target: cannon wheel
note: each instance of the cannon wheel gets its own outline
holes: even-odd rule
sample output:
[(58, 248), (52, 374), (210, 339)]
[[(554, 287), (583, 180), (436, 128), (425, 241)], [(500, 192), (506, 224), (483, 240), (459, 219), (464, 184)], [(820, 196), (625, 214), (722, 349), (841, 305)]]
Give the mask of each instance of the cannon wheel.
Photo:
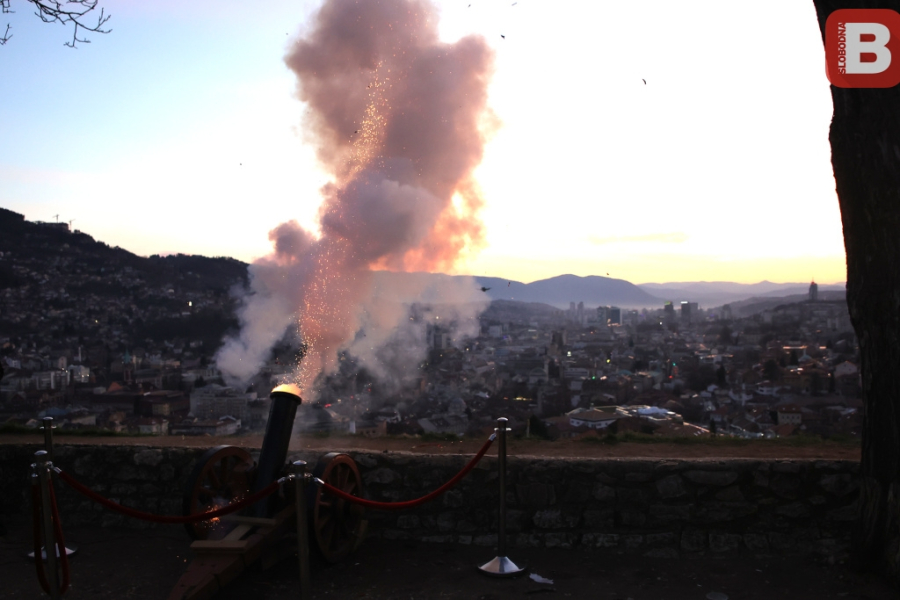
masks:
[[(183, 498), (183, 514), (188, 515), (209, 511), (239, 500), (249, 494), (254, 463), (250, 454), (244, 449), (228, 445), (222, 445), (210, 449), (199, 459), (188, 479)], [(233, 526), (218, 518), (211, 521), (201, 521), (194, 523), (186, 523), (185, 528), (192, 539), (221, 539)]]
[[(312, 535), (323, 558), (328, 562), (335, 563), (347, 557), (361, 542), (365, 526), (363, 507), (328, 494), (319, 485), (311, 488), (315, 493), (310, 506), (310, 519)], [(313, 471), (314, 475), (329, 484), (352, 495), (361, 497), (363, 492), (361, 476), (354, 460), (346, 454), (328, 453), (319, 459)]]

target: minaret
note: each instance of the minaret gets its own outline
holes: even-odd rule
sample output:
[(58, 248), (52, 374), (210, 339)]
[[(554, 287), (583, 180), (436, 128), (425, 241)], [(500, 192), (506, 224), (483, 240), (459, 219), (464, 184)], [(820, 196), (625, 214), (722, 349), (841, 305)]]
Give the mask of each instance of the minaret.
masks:
[(809, 287), (809, 302), (816, 302), (818, 295), (818, 286), (813, 279)]

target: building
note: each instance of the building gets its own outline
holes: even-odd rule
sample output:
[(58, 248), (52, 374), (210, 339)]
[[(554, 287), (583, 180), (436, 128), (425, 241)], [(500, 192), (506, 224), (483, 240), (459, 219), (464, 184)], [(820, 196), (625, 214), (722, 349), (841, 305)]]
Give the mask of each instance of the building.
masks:
[(611, 306), (609, 309), (609, 324), (614, 325), (622, 325), (622, 320), (621, 309), (615, 306)]
[(249, 405), (251, 401), (257, 400), (256, 392), (242, 393), (230, 387), (212, 384), (200, 388), (196, 388), (190, 395), (190, 412), (196, 418), (206, 420), (230, 416), (250, 422), (251, 418)]
[(686, 325), (690, 325), (694, 323), (698, 316), (698, 312), (699, 308), (698, 303), (694, 302), (682, 301), (680, 304), (680, 315), (682, 324)]
[(816, 302), (818, 298), (818, 286), (813, 279), (809, 287), (809, 302)]
[(573, 427), (583, 427), (591, 429), (605, 429), (610, 425), (619, 419), (627, 415), (621, 412), (617, 406), (604, 406), (593, 408), (587, 410), (573, 411), (568, 414), (569, 420), (569, 424)]
[(800, 425), (802, 422), (802, 413), (801, 408), (796, 405), (791, 404), (778, 407), (777, 410), (777, 421), (778, 425)]

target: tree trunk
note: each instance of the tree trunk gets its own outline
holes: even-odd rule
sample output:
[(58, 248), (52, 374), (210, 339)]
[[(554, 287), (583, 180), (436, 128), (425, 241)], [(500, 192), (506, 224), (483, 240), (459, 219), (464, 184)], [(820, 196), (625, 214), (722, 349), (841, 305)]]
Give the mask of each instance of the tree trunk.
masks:
[[(833, 166), (842, 219), (847, 262), (847, 302), (860, 347), (860, 369), (864, 410), (859, 511), (852, 542), (852, 557), (857, 567), (885, 572), (900, 584), (900, 86), (886, 89), (842, 89), (831, 86), (834, 114), (830, 131)], [(827, 15), (847, 5), (833, 0), (814, 0), (823, 39)], [(889, 8), (900, 12), (900, 1), (858, 3), (854, 8)]]

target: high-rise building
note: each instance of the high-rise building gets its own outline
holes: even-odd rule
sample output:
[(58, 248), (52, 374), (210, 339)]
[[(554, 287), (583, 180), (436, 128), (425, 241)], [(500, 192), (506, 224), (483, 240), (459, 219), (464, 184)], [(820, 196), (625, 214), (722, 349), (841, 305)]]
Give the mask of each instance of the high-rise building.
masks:
[(818, 286), (813, 279), (809, 287), (809, 302), (816, 302), (818, 295)]
[(675, 309), (674, 304), (670, 301), (666, 301), (664, 305), (664, 320), (666, 325), (672, 325), (676, 322)]
[(689, 325), (693, 323), (699, 316), (698, 311), (699, 308), (698, 303), (694, 302), (682, 301), (680, 305), (682, 324)]
[(622, 324), (621, 314), (621, 310), (619, 307), (611, 306), (609, 309), (609, 324)]

